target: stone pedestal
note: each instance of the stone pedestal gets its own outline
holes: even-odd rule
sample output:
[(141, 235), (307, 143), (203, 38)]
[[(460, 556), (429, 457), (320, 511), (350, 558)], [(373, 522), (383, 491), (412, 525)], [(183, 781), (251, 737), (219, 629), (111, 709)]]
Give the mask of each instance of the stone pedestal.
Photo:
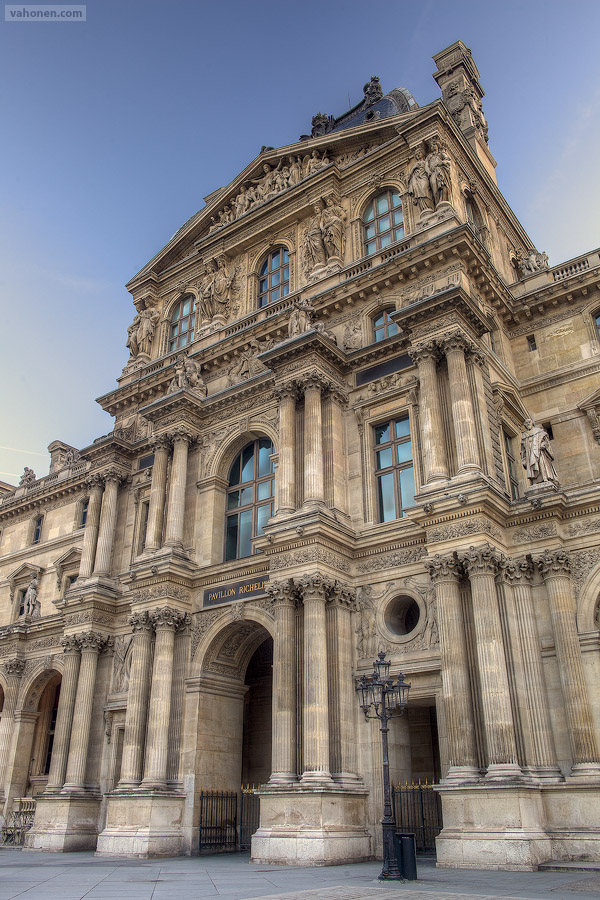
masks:
[(59, 852), (87, 851), (96, 849), (98, 830), (98, 821), (101, 799), (100, 794), (77, 795), (61, 794), (37, 797), (37, 803), (34, 824), (25, 837), (24, 850), (35, 851)]
[(306, 866), (331, 865), (364, 861), (372, 858), (371, 838), (365, 826), (367, 807), (367, 791), (349, 791), (332, 789), (316, 790), (304, 790), (299, 786), (292, 789), (263, 788), (260, 792), (260, 827), (252, 838), (251, 860), (256, 863)]
[(107, 795), (107, 813), (106, 826), (98, 838), (96, 856), (123, 856), (140, 858), (177, 856), (182, 854), (182, 824), (186, 794), (177, 792), (151, 791), (117, 791)]

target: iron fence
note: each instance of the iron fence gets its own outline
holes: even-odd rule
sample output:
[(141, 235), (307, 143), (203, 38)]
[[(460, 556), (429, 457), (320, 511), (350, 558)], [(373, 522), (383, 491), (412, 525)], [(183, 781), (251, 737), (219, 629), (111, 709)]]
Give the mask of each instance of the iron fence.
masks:
[(237, 791), (224, 791), (202, 790), (200, 796), (199, 850), (209, 852), (229, 852), (249, 850), (251, 846), (251, 837), (259, 825), (259, 798), (254, 785), (248, 785)]
[(423, 784), (419, 783), (393, 785), (392, 793), (397, 830), (415, 833), (417, 851), (422, 853), (435, 852), (435, 838), (443, 828), (442, 817), (441, 800), (439, 794), (433, 789), (433, 785), (428, 783)]
[(0, 826), (0, 846), (7, 847), (21, 847), (24, 845), (25, 835), (33, 825), (36, 807), (36, 800), (32, 798), (29, 797), (25, 798), (16, 798), (13, 802), (13, 809), (7, 812), (5, 820)]

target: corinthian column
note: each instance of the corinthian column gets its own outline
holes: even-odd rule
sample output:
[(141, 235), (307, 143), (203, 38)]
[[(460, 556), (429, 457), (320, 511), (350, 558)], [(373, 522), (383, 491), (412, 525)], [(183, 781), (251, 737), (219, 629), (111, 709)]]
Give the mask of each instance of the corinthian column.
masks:
[(471, 355), (477, 405), (477, 412), (479, 421), (482, 444), (483, 460), (485, 464), (485, 470), (488, 475), (495, 477), (495, 463), (485, 387), (485, 378), (489, 378), (487, 371), (487, 360), (485, 354), (479, 350), (474, 350)]
[(296, 401), (298, 393), (298, 387), (293, 381), (278, 388), (280, 433), (279, 464), (278, 478), (279, 482), (278, 513), (286, 514), (296, 511), (296, 468), (295, 464), (296, 440)]
[(477, 547), (470, 547), (461, 560), (471, 583), (472, 603), (482, 706), (487, 750), (487, 777), (494, 780), (513, 779), (522, 775), (518, 760), (507, 670), (495, 579), (499, 558), (490, 544)]
[(464, 782), (478, 780), (480, 773), (475, 736), (475, 724), (472, 699), (466, 636), (459, 581), (461, 574), (459, 563), (454, 555), (443, 557), (437, 554), (424, 562), (435, 588), (440, 648), (442, 691), (448, 739), (448, 754), (449, 768), (444, 782)]
[(12, 737), (14, 722), (14, 713), (18, 696), (21, 676), (25, 666), (25, 661), (18, 658), (3, 663), (3, 667), (7, 682), (7, 686), (0, 721), (0, 793), (3, 789), (9, 750)]
[(293, 584), (290, 580), (286, 582), (275, 582), (266, 585), (266, 590), (274, 601), (273, 608), (275, 618), (273, 652), (273, 684), (272, 707), (273, 738), (272, 749), (272, 772), (269, 780), (270, 784), (288, 784), (297, 781), (296, 764), (296, 655), (295, 632), (295, 592)]
[(501, 573), (512, 595), (512, 601), (507, 603), (507, 618), (513, 644), (517, 645), (512, 655), (521, 660), (520, 671), (517, 675), (517, 691), (521, 712), (525, 719), (525, 761), (528, 771), (536, 777), (555, 781), (562, 778), (557, 762), (552, 733), (542, 660), (531, 588), (534, 566), (529, 558), (513, 560), (503, 556), (501, 563)]
[(97, 545), (100, 514), (104, 484), (102, 476), (96, 474), (91, 476), (87, 483), (90, 491), (88, 508), (84, 533), (82, 552), (79, 571), (79, 578), (89, 578), (92, 574)]
[(161, 547), (162, 541), (163, 523), (166, 492), (167, 469), (170, 441), (166, 435), (159, 435), (153, 440), (154, 460), (149, 500), (148, 517), (146, 533), (145, 552), (157, 551)]
[(323, 506), (325, 502), (324, 495), (324, 469), (322, 431), (322, 381), (317, 377), (308, 377), (304, 383), (305, 413), (304, 441), (305, 463), (304, 502), (306, 506)]
[(600, 776), (600, 759), (584, 672), (576, 620), (576, 607), (571, 582), (571, 567), (569, 554), (563, 550), (545, 551), (537, 561), (538, 566), (546, 585), (552, 622), (557, 660), (573, 763), (572, 776)]
[(165, 541), (165, 546), (183, 548), (183, 536), (188, 454), (188, 449), (194, 438), (192, 434), (183, 427), (171, 435), (173, 442), (173, 451)]
[(304, 771), (301, 779), (302, 783), (319, 785), (332, 783), (329, 758), (328, 670), (327, 661), (326, 610), (325, 605), (330, 584), (322, 575), (316, 573), (301, 579), (300, 584), (304, 608), (304, 628), (303, 759)]
[(150, 686), (152, 643), (152, 627), (147, 612), (132, 613), (127, 619), (133, 630), (133, 642), (127, 706), (125, 722), (121, 771), (118, 789), (125, 789), (139, 786), (142, 776), (144, 747)]
[(332, 652), (329, 662), (330, 698), (330, 726), (333, 739), (330, 743), (332, 750), (331, 764), (334, 769), (332, 776), (335, 782), (348, 787), (355, 787), (359, 784), (356, 736), (356, 693), (352, 676), (355, 667), (354, 652), (354, 630), (352, 626), (352, 614), (356, 607), (356, 596), (355, 591), (337, 582), (331, 591), (331, 602), (328, 611), (331, 617), (330, 644)]
[(49, 775), (45, 793), (54, 793), (60, 791), (64, 785), (71, 733), (80, 665), (81, 651), (78, 639), (71, 634), (60, 639), (63, 650), (63, 671)]
[(458, 474), (480, 470), (473, 406), (468, 381), (465, 357), (465, 350), (469, 345), (465, 337), (459, 333), (446, 337), (442, 343), (447, 360), (451, 402), (458, 466)]
[(63, 792), (85, 790), (85, 779), (93, 701), (94, 697), (98, 655), (107, 645), (106, 637), (93, 631), (76, 635), (82, 652), (79, 671), (65, 782)]
[(184, 621), (185, 614), (166, 606), (155, 610), (148, 614), (156, 632), (150, 701), (149, 705), (144, 778), (140, 786), (149, 790), (163, 790), (167, 788), (167, 775), (168, 743), (171, 708), (171, 690), (173, 675), (173, 664), (175, 633)]
[(441, 411), (439, 386), (437, 376), (436, 363), (439, 353), (435, 344), (432, 342), (411, 347), (408, 352), (418, 367), (419, 387), (419, 410), (422, 432), (423, 461), (425, 473), (425, 484), (441, 482), (448, 480), (448, 466), (446, 457), (444, 431)]
[(105, 487), (102, 502), (96, 554), (93, 575), (110, 575), (111, 567), (111, 560), (117, 517), (117, 510), (118, 490), (122, 477), (121, 473), (110, 471), (105, 474)]

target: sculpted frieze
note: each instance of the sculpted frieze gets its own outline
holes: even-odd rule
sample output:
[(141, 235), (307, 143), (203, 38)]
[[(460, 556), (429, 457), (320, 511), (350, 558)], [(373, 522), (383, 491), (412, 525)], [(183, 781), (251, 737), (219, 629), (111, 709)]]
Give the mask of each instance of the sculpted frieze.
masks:
[(596, 518), (572, 523), (569, 524), (567, 530), (570, 536), (575, 536), (592, 533), (600, 531), (600, 518)]
[(581, 551), (576, 551), (570, 554), (572, 584), (576, 599), (578, 597), (585, 582), (590, 573), (600, 562), (600, 547)]
[(140, 603), (162, 598), (163, 597), (170, 597), (185, 602), (189, 602), (190, 596), (189, 591), (177, 586), (165, 584), (160, 584), (152, 587), (132, 592), (130, 598), (132, 604)]
[(346, 573), (350, 571), (350, 562), (338, 554), (328, 551), (321, 547), (315, 546), (313, 547), (306, 547), (284, 553), (277, 554), (270, 557), (270, 568), (274, 571), (293, 566), (313, 562), (319, 562)]
[(487, 519), (475, 517), (466, 520), (448, 525), (431, 528), (427, 532), (427, 543), (434, 543), (453, 539), (459, 537), (467, 536), (479, 533), (487, 533), (498, 539), (501, 538), (501, 531)]
[(423, 558), (427, 552), (424, 546), (413, 547), (380, 554), (369, 558), (364, 561), (357, 564), (356, 569), (358, 573), (364, 574), (388, 568), (402, 566), (417, 562)]
[(527, 528), (520, 529), (512, 534), (513, 544), (521, 544), (557, 535), (557, 529), (554, 522), (548, 523), (540, 523)]

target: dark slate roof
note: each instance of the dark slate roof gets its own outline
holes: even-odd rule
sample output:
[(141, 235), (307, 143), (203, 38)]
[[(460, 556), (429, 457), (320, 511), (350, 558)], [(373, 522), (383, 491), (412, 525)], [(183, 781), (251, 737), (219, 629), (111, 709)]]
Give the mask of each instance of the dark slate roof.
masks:
[(313, 117), (312, 124), (312, 130), (310, 135), (301, 135), (301, 141), (346, 129), (377, 120), (416, 110), (420, 107), (411, 93), (406, 88), (397, 88), (383, 96), (378, 77), (374, 76), (363, 88), (364, 96), (362, 101), (342, 115), (336, 118), (332, 116), (320, 113)]

